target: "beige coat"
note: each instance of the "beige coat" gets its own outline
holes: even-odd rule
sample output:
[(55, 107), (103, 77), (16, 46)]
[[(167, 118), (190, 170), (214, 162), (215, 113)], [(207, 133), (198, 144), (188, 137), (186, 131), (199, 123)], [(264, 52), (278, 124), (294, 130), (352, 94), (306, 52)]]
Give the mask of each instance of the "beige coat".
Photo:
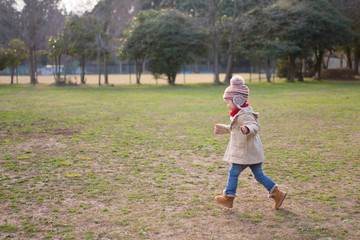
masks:
[[(253, 111), (252, 107), (247, 107), (241, 109), (234, 117), (230, 117), (231, 123), (230, 125), (217, 124), (218, 130), (219, 130), (218, 134), (230, 134), (230, 140), (223, 159), (225, 161), (238, 164), (247, 165), (262, 163), (264, 159), (263, 149), (261, 141), (258, 132), (260, 128), (259, 122), (257, 121), (259, 114)], [(246, 135), (241, 132), (240, 126), (245, 126), (249, 129), (249, 133)]]

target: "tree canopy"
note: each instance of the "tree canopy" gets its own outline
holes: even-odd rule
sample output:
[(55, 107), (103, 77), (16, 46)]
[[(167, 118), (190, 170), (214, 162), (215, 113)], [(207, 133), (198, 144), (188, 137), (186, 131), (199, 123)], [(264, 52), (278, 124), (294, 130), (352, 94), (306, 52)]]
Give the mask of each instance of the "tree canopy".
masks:
[(85, 83), (85, 64), (88, 59), (95, 59), (97, 55), (97, 48), (99, 45), (99, 38), (102, 33), (102, 26), (100, 21), (95, 17), (91, 15), (87, 16), (74, 16), (69, 19), (66, 23), (64, 29), (64, 38), (70, 39), (69, 43), (67, 46), (68, 54), (72, 56), (80, 62), (81, 70), (81, 83)]
[(13, 84), (13, 80), (15, 69), (20, 65), (22, 60), (26, 59), (27, 55), (26, 50), (26, 46), (24, 42), (18, 39), (13, 39), (9, 42), (8, 47), (8, 49), (6, 49), (6, 53), (7, 65), (10, 69), (11, 73), (11, 84)]
[(191, 18), (176, 10), (167, 10), (155, 11), (151, 10), (138, 13), (133, 29), (129, 29), (129, 35), (124, 44), (123, 51), (126, 55), (135, 61), (140, 69), (143, 61), (145, 57), (150, 58), (148, 68), (154, 75), (166, 75), (169, 84), (175, 84), (176, 75), (181, 70), (181, 66), (186, 63), (190, 63), (195, 60), (195, 57), (202, 55), (206, 52), (205, 40), (207, 35), (204, 29), (195, 25), (191, 20)]
[(328, 1), (324, 0), (313, 1), (307, 0), (302, 1), (290, 0), (280, 0), (275, 3), (264, 8), (256, 8), (249, 12), (240, 20), (244, 36), (240, 45), (240, 52), (249, 57), (263, 57), (277, 59), (285, 56), (289, 61), (290, 71), (288, 77), (290, 81), (294, 81), (295, 61), (298, 58), (303, 58), (313, 54), (316, 56), (316, 66), (319, 80), (321, 77), (321, 66), (323, 57), (325, 51), (346, 43), (352, 36), (348, 23)]
[(47, 46), (47, 40), (51, 35), (55, 35), (59, 29), (58, 23), (60, 23), (63, 21), (63, 17), (60, 12), (58, 8), (58, 4), (59, 0), (24, 0), (25, 5), (17, 21), (17, 30), (20, 35), (20, 39), (24, 41), (26, 45), (28, 50), (29, 58), (30, 82), (33, 84), (37, 83), (37, 80), (35, 76), (35, 51), (41, 49), (45, 49), (45, 46)]

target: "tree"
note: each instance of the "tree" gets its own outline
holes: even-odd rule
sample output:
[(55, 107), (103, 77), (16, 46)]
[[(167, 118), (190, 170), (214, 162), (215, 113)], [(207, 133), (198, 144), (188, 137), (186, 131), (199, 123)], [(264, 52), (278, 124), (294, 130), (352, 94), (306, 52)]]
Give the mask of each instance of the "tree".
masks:
[(228, 42), (228, 54), (226, 70), (225, 82), (230, 82), (230, 80), (232, 76), (232, 68), (234, 59), (233, 54), (236, 27), (235, 23), (238, 13), (238, 1), (236, 0), (234, 0), (233, 15), (231, 21), (229, 22), (233, 24), (230, 24), (230, 34)]
[(351, 29), (353, 33), (354, 37), (345, 48), (347, 59), (347, 66), (352, 69), (352, 63), (351, 52), (353, 52), (354, 60), (354, 65), (353, 69), (354, 69), (357, 75), (359, 75), (360, 48), (360, 23), (359, 25), (360, 19), (360, 1), (356, 0), (331, 0), (331, 1), (335, 8), (339, 10), (339, 11), (345, 18), (349, 20)]
[(241, 20), (244, 16), (245, 13), (260, 5), (266, 3), (259, 3), (258, 1), (250, 0), (233, 0), (232, 12), (232, 16), (228, 16), (224, 15), (221, 20), (220, 33), (221, 37), (220, 40), (221, 46), (223, 50), (226, 54), (226, 71), (225, 82), (229, 82), (232, 76), (233, 68), (236, 57), (239, 53), (237, 50), (241, 42), (245, 35), (243, 29), (246, 28), (240, 24), (244, 23)]
[(4, 48), (0, 48), (0, 70), (3, 70), (7, 68), (7, 57), (6, 50)]
[(91, 13), (93, 15), (103, 22), (104, 31), (112, 38), (116, 39), (121, 37), (129, 22), (141, 9), (141, 0), (100, 0), (93, 9)]
[(337, 46), (346, 45), (347, 43), (352, 37), (351, 31), (349, 27), (349, 22), (341, 16), (341, 15), (328, 1), (324, 0), (313, 1), (309, 0), (305, 2), (309, 5), (304, 12), (305, 20), (305, 24), (300, 25), (300, 28), (296, 29), (297, 36), (302, 36), (302, 42), (298, 44), (305, 48), (310, 48), (312, 49), (316, 59), (317, 78), (321, 80), (321, 75), (322, 63), (325, 51), (330, 50)]
[(191, 19), (180, 12), (176, 10), (166, 10), (160, 12), (155, 18), (149, 21), (151, 34), (151, 40), (148, 50), (147, 50), (150, 60), (148, 68), (153, 74), (159, 74), (157, 75), (166, 74), (169, 85), (174, 85), (177, 73), (181, 70), (181, 66), (184, 64), (193, 62), (196, 56), (200, 56), (205, 54), (207, 49), (205, 42), (207, 35), (204, 30), (204, 29), (197, 26), (191, 21)]
[(142, 11), (138, 13), (136, 18), (133, 19), (132, 25), (130, 29), (124, 32), (125, 36), (127, 36), (126, 40), (122, 42), (121, 49), (121, 54), (123, 58), (127, 57), (131, 59), (135, 62), (136, 82), (139, 85), (142, 72), (144, 60), (149, 54), (149, 50), (150, 46), (154, 43), (156, 31), (154, 33), (153, 19), (156, 18), (159, 13), (158, 11), (149, 10), (147, 11)]
[(289, 62), (289, 81), (294, 81), (296, 59), (306, 57), (310, 51), (315, 55), (316, 61), (316, 67), (319, 80), (321, 76), (322, 61), (326, 50), (330, 50), (336, 46), (344, 44), (351, 36), (347, 21), (325, 0), (312, 1), (310, 0), (299, 1), (293, 0), (279, 0), (274, 4), (270, 5), (263, 9), (257, 8), (249, 14), (248, 21), (248, 31), (246, 31), (245, 49), (252, 51), (258, 49), (260, 53), (268, 57), (273, 56), (279, 57), (286, 56)]
[(220, 55), (223, 54), (227, 55), (227, 52), (221, 52), (220, 45), (221, 38), (220, 31), (223, 23), (222, 20), (224, 16), (232, 16), (233, 12), (233, 0), (186, 0), (182, 1), (162, 0), (158, 1), (146, 0), (142, 0), (142, 7), (145, 8), (159, 9), (164, 8), (174, 8), (179, 10), (192, 18), (198, 24), (206, 28), (209, 34), (209, 38), (207, 39), (209, 47), (209, 52), (208, 59), (212, 58), (213, 63), (214, 81), (215, 84), (220, 84)]
[[(219, 67), (220, 65), (219, 61), (220, 55), (220, 43), (221, 39), (220, 30), (223, 26), (224, 22), (222, 20), (228, 16), (228, 17), (232, 16), (233, 24), (237, 14), (237, 7), (238, 1), (214, 0), (208, 0), (208, 12), (206, 16), (207, 20), (207, 27), (209, 32), (212, 49), (214, 69), (214, 83), (219, 85), (220, 81), (219, 75), (220, 71)], [(232, 53), (233, 43), (235, 31), (235, 25), (231, 25), (230, 29), (231, 27), (229, 38), (229, 45), (230, 51), (224, 53), (231, 59), (233, 58)]]
[(239, 18), (237, 22), (238, 28), (238, 34), (236, 38), (238, 42), (237, 45), (237, 50), (240, 54), (245, 56), (249, 59), (254, 59), (260, 62), (265, 59), (266, 67), (266, 77), (268, 82), (271, 82), (271, 67), (278, 58), (286, 54), (286, 49), (289, 50), (292, 46), (285, 42), (280, 42), (280, 32), (284, 30), (288, 25), (294, 23), (290, 20), (291, 18), (288, 14), (282, 11), (278, 11), (277, 6), (275, 9), (266, 5), (260, 5), (248, 11)]
[(135, 16), (138, 11), (140, 11), (141, 7), (140, 0), (120, 0), (122, 1), (114, 0), (102, 0), (97, 3), (91, 13), (104, 23), (103, 26), (103, 32), (102, 36), (106, 37), (99, 40), (101, 45), (104, 67), (105, 84), (109, 83), (108, 82), (108, 62), (115, 47), (116, 40), (120, 37), (125, 29), (126, 24), (130, 21), (131, 18)]
[[(217, 9), (219, 9), (218, 5), (222, 3), (222, 1), (221, 0), (219, 4), (216, 0), (209, 0), (209, 10), (208, 27), (211, 38), (212, 44), (214, 67), (214, 81), (215, 85), (220, 83), (219, 72), (219, 30), (217, 22)], [(222, 15), (221, 13), (220, 16)]]
[(208, 61), (209, 66), (211, 59), (213, 64), (214, 79), (214, 83), (219, 84), (220, 82), (220, 62), (225, 59), (227, 72), (225, 81), (228, 81), (233, 69), (234, 60), (236, 57), (236, 49), (239, 42), (237, 38), (239, 35), (238, 19), (240, 15), (257, 5), (262, 4), (269, 4), (270, 0), (204, 0), (162, 1), (142, 0), (142, 8), (149, 9), (174, 8), (179, 10), (193, 19), (198, 24), (206, 28), (209, 33), (208, 44), (209, 46)]
[(48, 58), (53, 61), (53, 62), (55, 66), (55, 73), (54, 71), (55, 82), (58, 84), (62, 84), (66, 83), (66, 62), (64, 62), (63, 66), (64, 72), (64, 76), (62, 80), (61, 77), (61, 71), (62, 59), (63, 55), (67, 56), (68, 54), (69, 49), (69, 45), (72, 40), (70, 34), (65, 34), (65, 28), (64, 26), (56, 36), (52, 36), (49, 38), (48, 45), (50, 49), (48, 52)]
[[(66, 53), (68, 43), (67, 43), (65, 38), (63, 32), (60, 32), (58, 35), (50, 37), (48, 45), (49, 45), (50, 49), (48, 53), (48, 58), (53, 61), (53, 63), (55, 66), (55, 70), (54, 74), (56, 84), (61, 84), (61, 83), (66, 81), (65, 76), (62, 82), (61, 77), (61, 69), (62, 55)], [(64, 70), (65, 72), (65, 67)]]
[(16, 3), (15, 4), (15, 0), (0, 0), (0, 45), (6, 46), (5, 45), (12, 39), (14, 39), (18, 37), (17, 26), (19, 14), (14, 7)]
[(59, 0), (24, 0), (25, 5), (22, 11), (17, 25), (18, 33), (27, 46), (29, 59), (30, 81), (32, 84), (36, 84), (37, 80), (35, 76), (35, 51), (39, 49), (45, 49), (47, 45), (49, 37), (56, 34), (60, 28), (62, 24), (63, 20), (63, 16), (57, 8)]
[(189, 17), (176, 10), (167, 10), (157, 11), (150, 10), (137, 13), (137, 17), (133, 23), (133, 27), (127, 32), (128, 36), (124, 42), (121, 50), (122, 54), (134, 60), (135, 62), (137, 77), (137, 83), (140, 84), (140, 79), (142, 67), (145, 58), (150, 58), (148, 68), (153, 74), (157, 75), (166, 74), (169, 84), (174, 85), (176, 76), (184, 63), (189, 63), (194, 61), (194, 57), (203, 54), (206, 49), (205, 41), (206, 35), (203, 29), (195, 25)]
[(64, 30), (64, 34), (67, 39), (71, 39), (68, 45), (68, 54), (72, 56), (79, 61), (81, 69), (81, 84), (85, 84), (85, 64), (88, 59), (96, 59), (99, 45), (98, 37), (102, 32), (102, 23), (95, 17), (91, 15), (86, 16), (74, 16), (68, 19), (65, 25)]
[(13, 84), (13, 82), (15, 70), (21, 63), (21, 61), (27, 57), (26, 50), (26, 46), (24, 42), (18, 39), (13, 39), (8, 43), (8, 48), (6, 52), (7, 58), (7, 65), (10, 69), (11, 75), (11, 80), (10, 84)]

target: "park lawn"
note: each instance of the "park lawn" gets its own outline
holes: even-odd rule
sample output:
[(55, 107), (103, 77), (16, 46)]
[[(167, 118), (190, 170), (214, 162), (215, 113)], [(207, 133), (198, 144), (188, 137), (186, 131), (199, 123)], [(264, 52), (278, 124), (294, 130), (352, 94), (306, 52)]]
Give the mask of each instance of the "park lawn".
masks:
[(277, 211), (272, 209), (273, 201), (267, 198), (267, 191), (254, 180), (249, 169), (245, 170), (239, 178), (238, 197), (231, 211), (216, 204), (214, 197), (222, 192), (226, 184), (229, 165), (221, 161), (229, 136), (213, 136), (213, 128), (215, 123), (229, 123), (229, 113), (222, 98), (224, 86), (206, 84), (169, 86), (159, 85), (100, 87), (95, 86), (59, 87), (44, 85), (0, 85), (0, 239), (302, 239), (360, 239), (360, 233), (360, 81), (346, 82), (264, 83), (249, 83), (250, 93), (250, 105), (260, 113), (261, 135), (266, 159), (263, 165), (264, 170), (288, 195), (281, 209)]

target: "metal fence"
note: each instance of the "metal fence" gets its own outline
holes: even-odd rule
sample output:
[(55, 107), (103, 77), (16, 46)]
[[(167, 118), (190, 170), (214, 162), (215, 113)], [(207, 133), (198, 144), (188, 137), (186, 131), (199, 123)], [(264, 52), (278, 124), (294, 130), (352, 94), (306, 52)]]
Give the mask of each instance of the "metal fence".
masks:
[[(236, 61), (232, 70), (232, 72), (237, 73), (265, 73), (265, 65), (261, 62), (257, 61), (253, 62), (248, 61), (240, 58), (240, 60)], [(135, 73), (135, 67), (133, 63), (125, 61), (111, 61), (108, 65), (108, 74), (130, 74)], [(180, 73), (213, 73), (213, 67), (210, 63), (206, 63), (206, 61), (201, 61), (203, 62), (186, 65), (184, 65), (180, 71)], [(342, 60), (338, 58), (330, 58), (328, 68), (341, 68), (346, 67), (346, 63), (344, 59)], [(96, 61), (90, 61), (86, 64), (85, 71), (86, 74), (98, 74), (98, 67)], [(67, 74), (80, 74), (81, 70), (77, 63), (73, 62), (74, 63), (69, 64), (64, 67)], [(36, 73), (38, 75), (52, 75), (54, 70), (53, 71), (49, 70), (49, 65), (45, 66), (38, 66)], [(19, 66), (16, 70), (18, 75), (29, 75), (29, 67), (27, 62), (24, 64)], [(226, 73), (226, 66), (223, 64), (219, 64), (219, 73)], [(0, 71), (0, 75), (10, 75), (10, 69), (4, 69), (6, 70)], [(150, 73), (146, 68), (147, 61), (143, 63), (143, 73)], [(104, 66), (101, 62), (100, 71), (103, 75), (104, 71)], [(273, 73), (275, 72), (275, 68), (276, 67), (272, 66), (271, 71)]]

